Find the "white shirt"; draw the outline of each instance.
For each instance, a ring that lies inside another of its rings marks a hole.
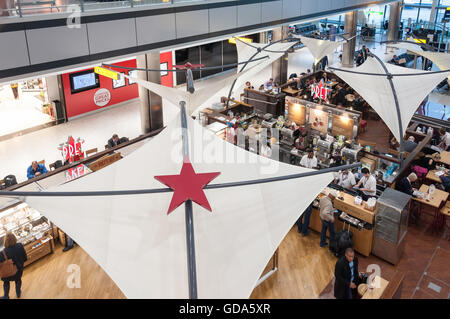
[[[447,131],[443,137],[443,142],[444,140],[445,144],[447,147],[450,146],[450,133],[448,132]]]
[[[345,188],[352,188],[355,184],[356,186],[356,182],[354,174],[352,172],[348,172],[347,176],[342,173],[339,174],[339,180],[338,185],[339,185]]]
[[[366,188],[372,190],[370,191],[363,191],[363,193],[369,196],[375,196],[376,194],[376,180],[374,176],[370,174],[369,178],[363,177],[362,178],[362,188]]]
[[[304,155],[301,160],[300,163],[301,166],[308,168],[316,168],[317,166],[317,159],[314,155],[312,159],[308,158],[308,155]]]
[[[267,81],[264,85],[265,90],[272,90],[273,86],[273,82]]]

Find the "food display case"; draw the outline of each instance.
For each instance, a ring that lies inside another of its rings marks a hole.
[[[378,212],[375,219],[374,245],[372,251],[373,254],[395,265],[399,260],[403,252],[405,240],[404,239],[407,233],[407,229],[410,203],[411,196],[395,190],[391,188],[387,188],[378,199]]]
[[[27,254],[28,259],[25,265],[29,264],[54,251],[53,233],[54,233],[52,222],[50,222],[36,210],[30,207],[25,203],[19,203],[0,211],[0,241],[1,249],[3,249],[5,236],[7,232],[12,232],[16,237],[18,242],[23,244]]]

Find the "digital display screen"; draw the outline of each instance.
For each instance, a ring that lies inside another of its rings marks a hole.
[[[71,93],[73,94],[96,88],[98,88],[100,85],[98,74],[94,73],[93,69],[85,71],[70,74],[69,77],[70,77]]]
[[[87,73],[89,74],[85,74],[73,77],[73,86],[74,90],[84,89],[84,88],[97,85],[96,84],[96,80],[95,73]]]

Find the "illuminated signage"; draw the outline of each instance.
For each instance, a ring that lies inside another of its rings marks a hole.
[[[236,38],[237,38],[241,41],[247,43],[251,43],[254,41],[250,38],[240,37],[234,37],[232,38],[231,38],[227,41],[231,44],[236,44]]]
[[[327,100],[328,98],[328,94],[330,93],[331,89],[324,86],[322,82],[321,82],[318,84],[311,85],[311,94],[315,100],[316,99],[318,98],[322,100]]]
[[[81,144],[85,142],[79,138],[76,140],[71,136],[69,136],[67,142],[60,144],[59,148],[57,149],[61,151],[64,162],[68,160],[70,164],[71,163],[83,157],[83,153],[81,148]]]
[[[68,182],[87,174],[92,172],[88,167],[83,164],[81,164],[77,166],[66,171],[65,172],[66,181]]]

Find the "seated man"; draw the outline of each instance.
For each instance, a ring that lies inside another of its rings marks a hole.
[[[408,195],[409,195],[413,196],[413,192],[417,190],[418,189],[413,188],[412,185],[417,179],[417,175],[415,173],[411,173],[408,177],[404,177],[402,178],[396,183],[395,188],[395,189]]]
[[[44,174],[48,172],[48,171],[45,166],[46,165],[40,164],[38,164],[37,161],[33,161],[31,165],[31,166],[28,167],[27,171],[27,175],[28,179],[31,179],[42,174]]]
[[[407,138],[409,139],[404,142],[404,151],[410,153],[416,148],[418,144],[415,142],[415,138],[414,136],[410,136]]]
[[[125,137],[119,138],[117,134],[114,134],[111,139],[108,140],[108,147],[111,148],[116,146],[122,143],[129,141],[129,139]]]

